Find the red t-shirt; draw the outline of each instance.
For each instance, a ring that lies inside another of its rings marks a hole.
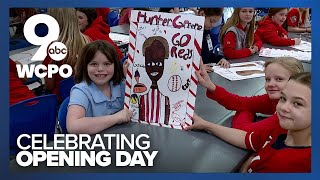
[[[287,136],[287,130],[280,128],[279,121],[276,114],[270,117],[269,117],[265,124],[251,132],[248,132],[246,136],[245,141],[247,149],[251,150],[256,151],[257,155],[253,158],[251,163],[248,169],[248,172],[311,172],[311,147],[294,147],[286,146],[284,142]]]

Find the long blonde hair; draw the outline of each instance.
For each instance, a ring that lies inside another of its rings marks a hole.
[[[235,9],[231,16],[223,26],[221,29],[219,36],[219,39],[220,43],[223,43],[223,39],[226,32],[230,27],[235,26],[240,23],[240,18],[239,14],[242,8],[235,8]],[[246,37],[247,46],[250,47],[253,45],[254,39],[254,21],[255,17],[253,16],[252,20],[250,22],[250,26],[248,31]]]
[[[63,62],[72,66],[73,67],[75,67],[77,56],[79,52],[80,54],[81,49],[90,41],[89,38],[81,33],[79,27],[78,23],[78,19],[76,15],[76,10],[73,8],[49,8],[48,10],[48,14],[55,18],[57,21],[60,27],[60,33],[57,41],[59,41],[65,44],[68,50],[68,53],[66,57],[63,61]]]

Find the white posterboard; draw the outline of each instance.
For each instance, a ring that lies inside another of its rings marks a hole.
[[[183,129],[192,124],[192,117],[194,112],[194,108],[198,82],[195,73],[199,68],[200,61],[202,40],[204,27],[204,17],[191,15],[175,14],[146,11],[132,11],[130,23],[129,42],[129,52],[128,56],[129,62],[129,66],[126,78],[126,86],[125,107],[129,108],[133,113],[132,121],[142,123],[178,129]]]

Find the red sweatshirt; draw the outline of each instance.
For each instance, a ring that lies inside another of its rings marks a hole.
[[[257,96],[247,97],[242,97],[231,93],[227,91],[223,88],[219,86],[216,85],[216,89],[214,92],[208,91],[206,93],[207,97],[216,101],[227,109],[229,110],[240,111],[249,111],[253,113],[274,114],[276,110],[276,106],[278,102],[278,100],[271,100],[267,94]]]
[[[237,51],[236,46],[237,41],[236,36],[233,32],[229,31],[230,32],[226,33],[223,39],[223,53],[226,58],[231,59],[235,59],[249,57],[251,54],[251,50],[250,52],[249,48],[239,49]],[[259,51],[263,44],[259,37],[255,35],[254,38],[254,45],[256,45],[259,49]],[[239,24],[235,27],[243,31],[245,31],[241,24]]]
[[[11,106],[12,105],[18,103],[22,101],[36,97],[33,91],[29,90],[27,86],[23,84],[23,80],[18,77],[16,67],[16,63],[12,60],[10,58],[9,63],[9,72],[10,96],[9,102]]]
[[[291,9],[288,13],[287,18],[287,25],[293,27],[303,27],[305,23],[306,12],[303,12],[302,16],[300,18],[300,14],[299,9],[295,8]]]
[[[107,22],[109,11],[110,13],[110,8],[96,8],[97,17],[98,16],[102,16],[104,21]]]
[[[268,43],[274,46],[288,46],[295,45],[295,41],[292,39],[288,39],[281,37],[285,35],[287,36],[288,34],[286,30],[284,29],[279,25],[272,21],[270,17],[268,16],[267,16],[259,22],[258,23],[258,27],[255,33],[260,37],[263,42],[264,43]]]
[[[110,27],[104,22],[102,16],[100,16],[96,18],[92,23],[84,32],[85,35],[89,36],[92,40],[92,41],[99,40],[105,40],[110,43],[115,47],[119,57],[119,60],[123,58],[123,55],[117,45],[113,42],[109,36],[110,31]]]

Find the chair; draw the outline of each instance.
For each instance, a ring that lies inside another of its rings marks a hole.
[[[60,132],[64,134],[67,134],[66,121],[67,110],[70,98],[71,97],[67,97],[67,99],[66,97],[60,106],[58,113],[58,120],[60,128]]]
[[[69,96],[70,96],[70,92],[71,88],[75,85],[74,78],[74,76],[70,76],[70,77],[65,79],[60,82],[59,87],[60,94],[61,98],[61,102],[62,101]]]
[[[49,141],[53,138],[55,131],[56,123],[57,101],[57,96],[53,94],[50,95],[40,96],[20,102],[11,106],[10,107],[10,155],[16,154],[20,150],[17,146],[17,138],[22,134],[46,134]],[[24,138],[20,141],[23,146],[29,145],[31,143],[31,139]]]
[[[128,55],[127,55],[123,57],[120,61],[120,62],[123,66],[123,64],[128,58]]]
[[[216,57],[217,56],[219,55],[220,45],[220,44],[218,44],[214,47],[213,51]]]
[[[110,11],[108,15],[108,23],[110,27],[112,27],[114,22],[118,19],[119,19],[119,15],[118,11],[117,11],[113,10],[115,11]]]

